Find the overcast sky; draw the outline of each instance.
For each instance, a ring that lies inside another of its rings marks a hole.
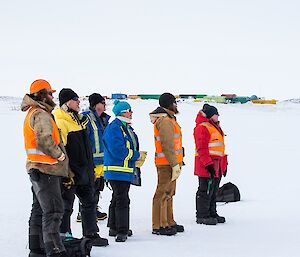
[[[186,93],[217,95],[224,93],[235,93],[239,95],[255,95],[279,99],[300,98],[300,74],[299,70],[300,54],[300,0],[294,0],[105,0],[41,0],[37,1],[27,0],[0,0],[0,75],[1,95],[23,96],[29,89],[30,83],[37,78],[43,78],[49,81],[55,89],[70,87],[82,95],[98,92],[104,95],[119,92],[130,94],[171,92],[175,94]]]

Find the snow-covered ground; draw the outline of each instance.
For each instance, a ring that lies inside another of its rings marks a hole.
[[[131,228],[135,234],[124,243],[116,243],[113,238],[109,238],[110,245],[105,248],[93,248],[91,256],[112,257],[131,257],[135,256],[150,257],[180,256],[185,257],[193,256],[214,257],[220,256],[227,257],[296,257],[300,255],[299,235],[300,231],[300,206],[299,201],[300,189],[299,185],[300,173],[299,163],[300,149],[299,151],[300,139],[298,135],[300,124],[300,103],[282,102],[276,105],[232,104],[214,104],[219,109],[221,125],[226,135],[227,152],[229,156],[228,176],[222,180],[222,184],[231,181],[239,187],[243,201],[236,203],[218,205],[218,213],[226,217],[227,223],[214,226],[197,225],[195,221],[195,193],[197,189],[197,180],[193,173],[193,161],[194,149],[193,136],[194,120],[197,113],[203,104],[189,101],[178,103],[180,112],[178,119],[183,131],[183,140],[186,151],[185,164],[182,174],[178,181],[176,195],[174,199],[175,218],[177,223],[185,225],[185,232],[171,237],[151,235],[151,213],[152,199],[156,186],[156,171],[153,160],[154,147],[153,138],[153,128],[148,115],[159,103],[155,100],[131,100],[134,120],[133,126],[140,139],[141,149],[148,151],[148,157],[143,168],[142,187],[132,187],[130,192],[131,202]],[[29,250],[27,244],[28,222],[31,205],[30,183],[25,170],[25,156],[23,144],[22,126],[25,114],[17,110],[21,99],[0,97],[1,137],[1,172],[0,201],[1,205],[0,218],[0,238],[1,256],[6,257],[27,256]],[[105,187],[100,204],[103,211],[107,211],[112,191]],[[75,236],[81,237],[81,224],[76,223],[77,203],[72,220],[73,232]],[[101,236],[108,237],[106,221],[98,222]],[[106,111],[111,115],[111,104]]]

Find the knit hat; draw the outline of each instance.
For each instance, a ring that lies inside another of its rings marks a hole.
[[[118,116],[119,116],[127,110],[130,110],[131,108],[130,104],[129,103],[125,101],[115,100],[114,102],[114,106],[112,110],[115,115]]]
[[[159,98],[159,105],[162,107],[167,108],[175,102],[176,100],[175,96],[170,93],[163,93]]]
[[[78,96],[72,89],[68,88],[63,88],[59,93],[59,105],[61,106],[65,103],[72,99],[74,100],[79,98]]]
[[[93,108],[99,103],[105,103],[105,99],[99,94],[98,93],[94,93],[90,95],[89,98],[89,103],[91,108]]]
[[[202,109],[203,110],[201,111],[205,113],[207,118],[210,119],[213,115],[217,114],[215,115],[219,115],[217,108],[213,106],[208,104],[204,104]]]

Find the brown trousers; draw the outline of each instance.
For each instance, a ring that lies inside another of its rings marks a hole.
[[[173,216],[173,197],[175,194],[176,184],[176,180],[171,183],[172,169],[170,166],[157,166],[158,182],[156,190],[153,198],[152,213],[152,229],[158,229],[161,227],[166,227],[175,225],[176,223]]]

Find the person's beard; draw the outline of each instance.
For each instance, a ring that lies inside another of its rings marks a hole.
[[[176,105],[173,104],[173,105],[168,108],[176,114],[180,113],[179,112]]]

